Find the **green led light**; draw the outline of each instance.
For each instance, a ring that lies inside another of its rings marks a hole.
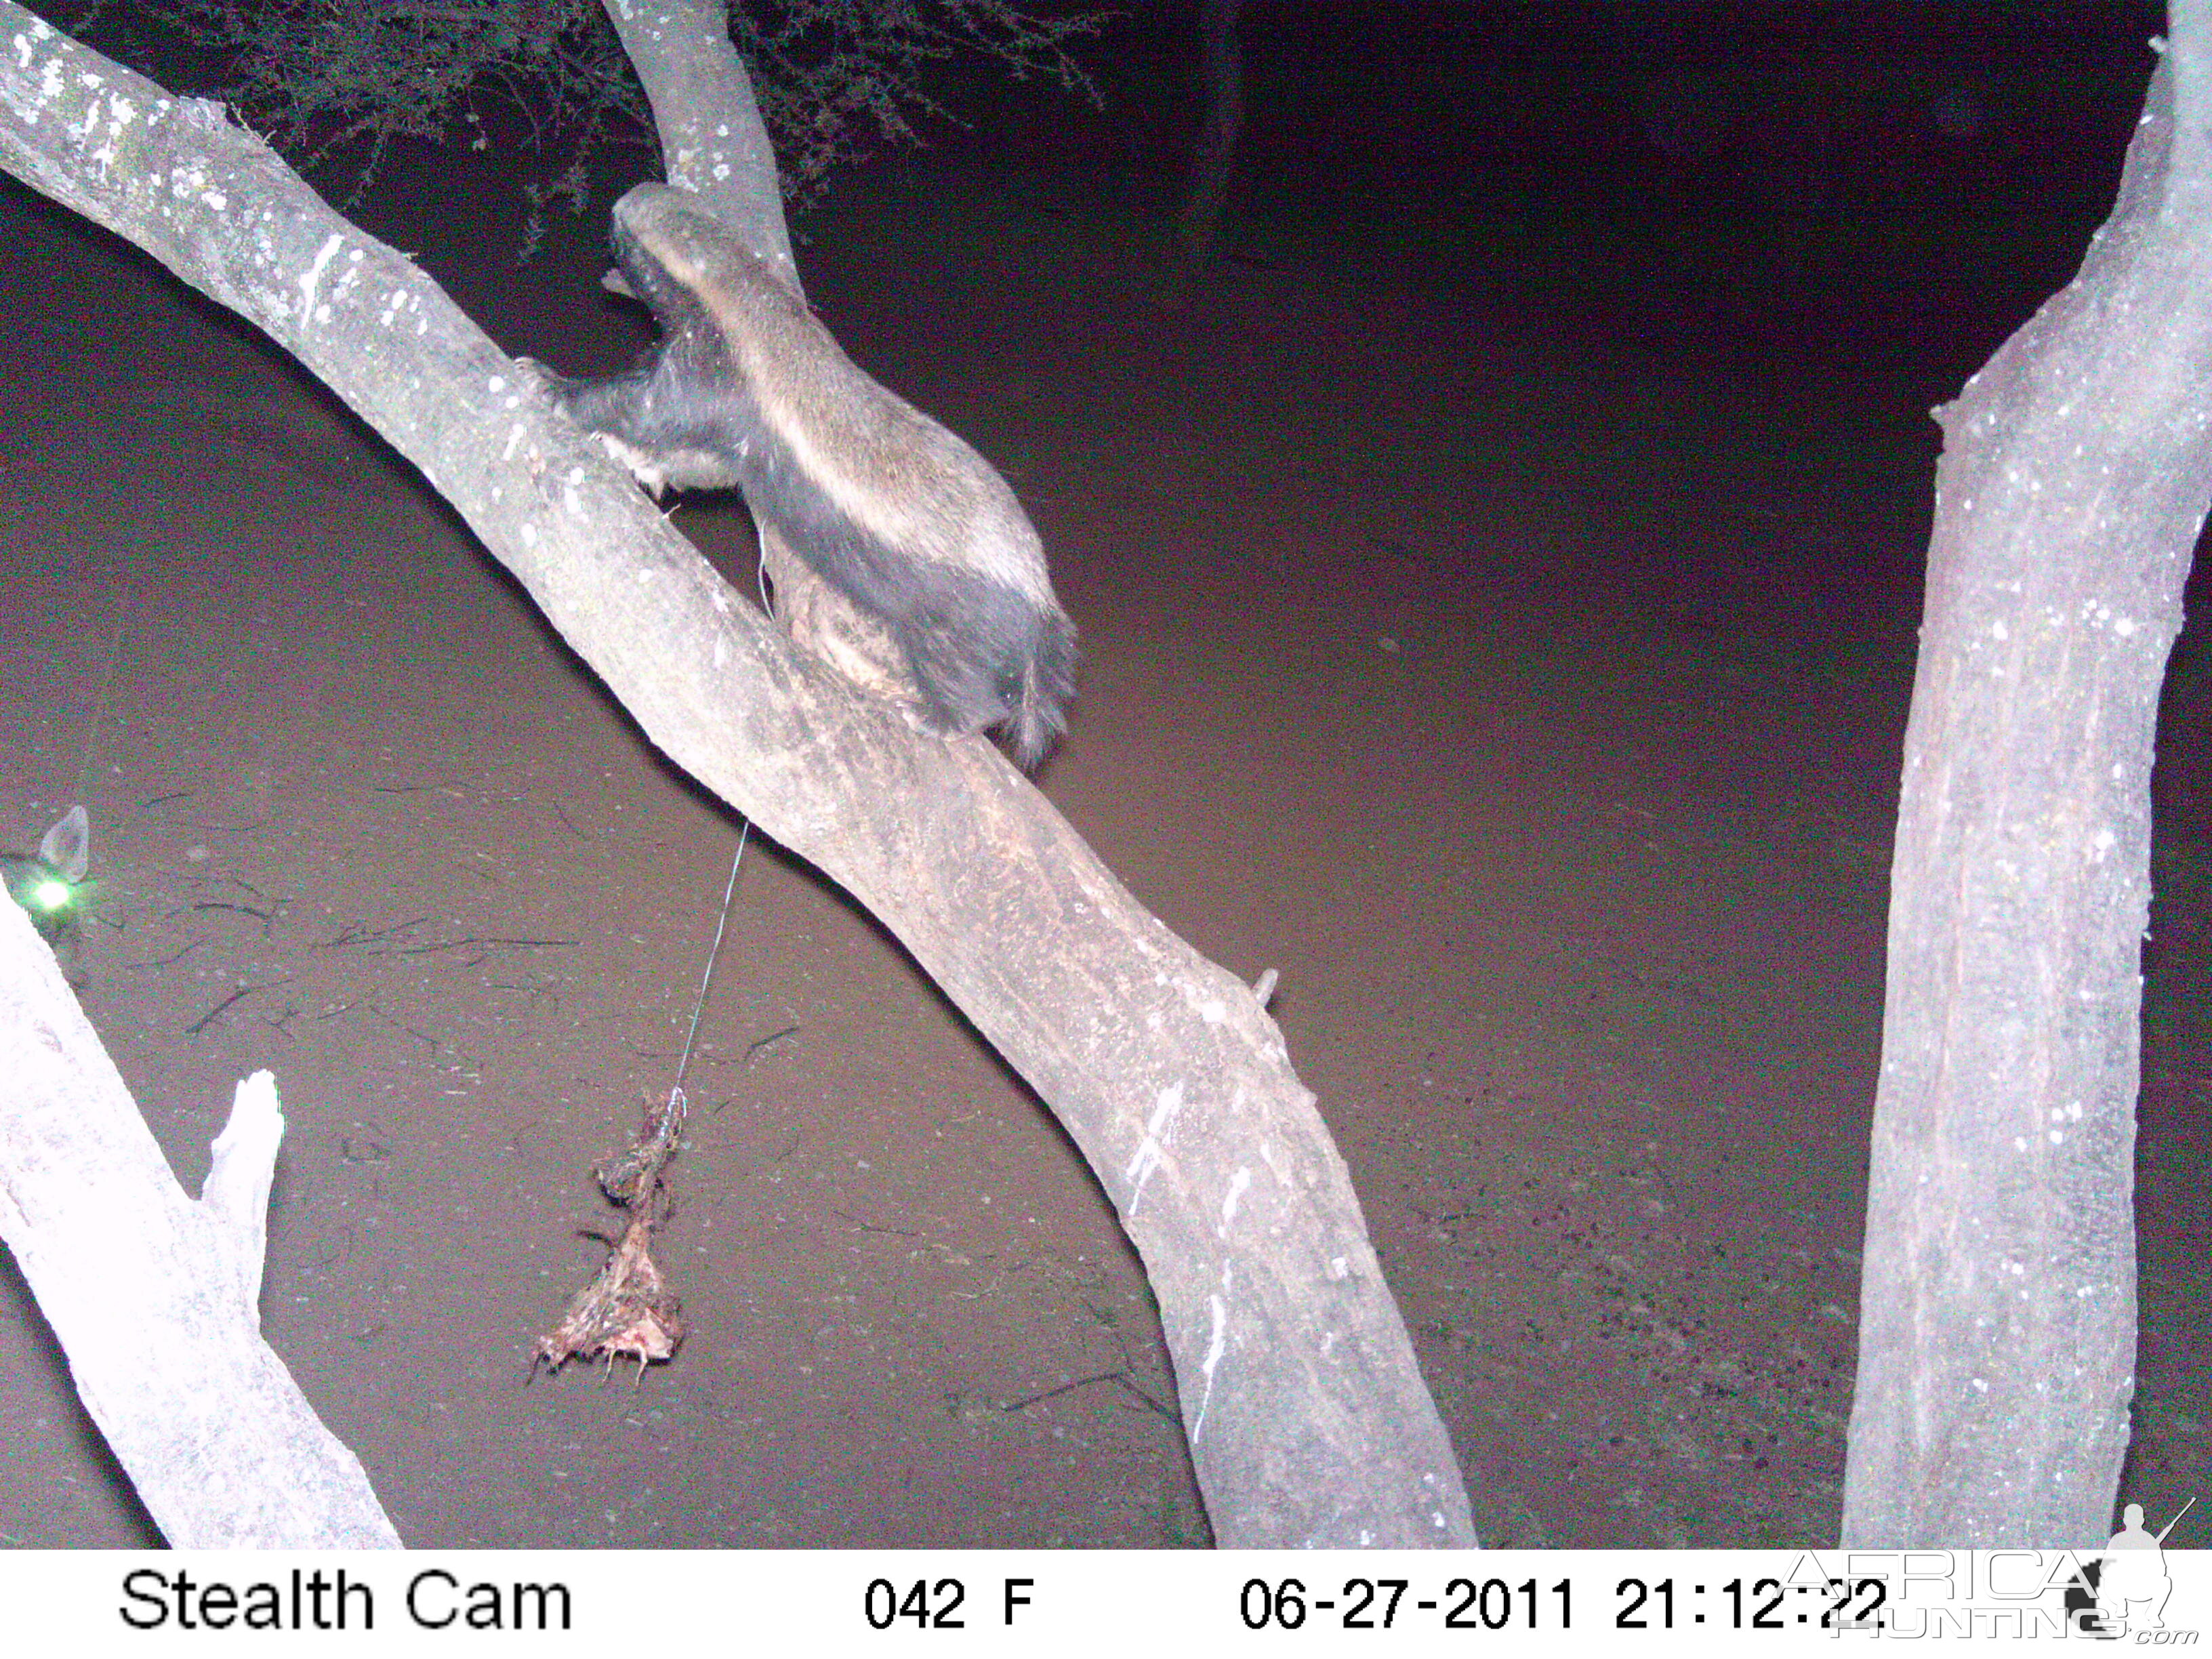
[[[74,899],[74,890],[67,884],[57,879],[48,879],[39,882],[31,890],[30,898],[39,910],[48,915],[57,914],[69,908]]]

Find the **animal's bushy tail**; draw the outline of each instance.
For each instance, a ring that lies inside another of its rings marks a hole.
[[[1023,677],[1018,702],[1006,722],[1015,757],[1024,770],[1034,770],[1066,726],[1066,706],[1073,695],[1076,652],[1074,629],[1065,615],[1055,609],[1043,615]]]

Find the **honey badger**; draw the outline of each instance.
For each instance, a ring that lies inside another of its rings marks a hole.
[[[560,380],[556,392],[573,419],[598,434],[647,488],[739,489],[753,514],[829,583],[886,625],[908,662],[931,726],[949,733],[1004,727],[1022,764],[1034,767],[1065,726],[1064,705],[1073,691],[1074,629],[1053,594],[1036,532],[1005,480],[963,440],[884,387],[851,362],[799,295],[688,193],[652,182],[632,188],[613,210],[613,250],[630,289],[653,309],[665,338],[639,369],[607,380]]]

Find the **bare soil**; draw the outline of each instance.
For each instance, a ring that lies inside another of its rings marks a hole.
[[[1165,923],[1243,975],[1279,970],[1275,1012],[1345,1155],[1491,1542],[1559,1547],[1832,1543],[1851,1389],[1865,1152],[1880,1041],[1886,882],[1936,432],[1924,410],[1963,374],[1954,337],[1891,366],[1748,357],[1741,319],[1692,289],[1577,297],[1539,267],[1442,292],[1389,273],[1235,260],[1189,279],[1150,243],[937,160],[845,186],[802,254],[816,302],[860,362],[977,441],[1030,505],[1086,652],[1074,727],[1041,786]],[[135,254],[0,182],[0,299],[10,319],[0,405],[0,842],[25,847],[70,802],[91,809],[97,884],[81,996],[182,1179],[196,1190],[237,1077],[272,1067],[291,1122],[270,1226],[266,1332],[331,1427],[359,1452],[404,1537],[418,1546],[1195,1546],[1209,1540],[1145,1279],[1095,1182],[1052,1120],[878,927],[799,860],[755,842],[702,1025],[677,1214],[660,1249],[691,1328],[673,1364],[525,1381],[532,1346],[600,1264],[617,1220],[589,1178],[672,1081],[738,833],[734,818],[667,766],[415,475],[280,356]],[[2212,823],[2203,703],[2183,675],[2168,708],[2142,1103],[2143,1379],[2127,1492],[2160,1522],[2208,1482],[2207,1116],[2212,1037],[2199,1013]],[[645,334],[595,294],[597,226],[563,228],[519,269],[510,190],[428,167],[383,220],[505,344],[577,372],[623,362]],[[73,1396],[63,1359],[11,1266],[0,1269],[0,1543],[133,1547],[154,1535]],[[754,556],[742,507],[704,501],[681,521],[740,584]],[[1899,276],[1872,267],[1841,278],[1829,338]]]

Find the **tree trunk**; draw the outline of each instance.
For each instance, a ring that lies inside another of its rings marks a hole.
[[[2192,548],[2212,496],[2212,27],[2205,0],[2174,0],[2172,44],[2154,77],[2115,207],[2075,280],[2014,335],[1938,417],[1945,432],[1893,874],[1884,1054],[1876,1103],[1862,1301],[1861,1353],[1844,1497],[1844,1546],[2101,1547],[2108,1536],[2128,1427],[2136,1322],[2131,1195],[2142,939],[2148,903],[2149,781],[2157,697]]]
[[[0,0],[0,167],[116,231],[271,335],[422,470],[662,750],[705,785],[840,883],[884,923],[1054,1111],[1097,1171],[1143,1256],[1160,1305],[1198,1477],[1219,1540],[1231,1546],[1467,1545],[1473,1534],[1458,1468],[1370,1243],[1346,1173],[1264,1009],[1240,981],[1190,950],[1136,904],[1076,835],[988,744],[918,733],[891,704],[862,697],[788,648],[752,604],[724,582],[508,360],[404,259],[331,214],[267,149],[204,101],[178,100]],[[650,27],[698,25],[711,6],[633,6]]]
[[[1188,194],[1178,218],[1179,237],[1186,256],[1194,265],[1211,262],[1220,250],[1220,228],[1243,114],[1241,43],[1237,27],[1242,0],[1201,0],[1201,87],[1204,100],[1200,131],[1194,149]]]
[[[199,1201],[180,1188],[120,1077],[22,911],[0,894],[0,1069],[7,1095],[0,1116],[0,1232],[66,1352],[78,1394],[162,1535],[176,1548],[393,1548],[400,1542],[353,1453],[325,1429],[260,1332],[258,1304],[264,1255],[266,1203],[283,1125],[272,1079],[264,1072],[242,1085]]]

